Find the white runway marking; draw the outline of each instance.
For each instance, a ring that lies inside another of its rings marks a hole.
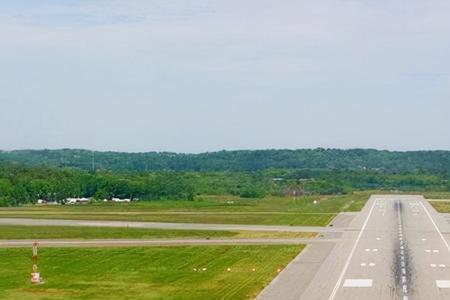
[[[450,247],[449,245],[442,234],[439,230],[438,226],[436,224],[432,218],[430,214],[422,202],[419,202],[420,204],[423,208],[430,219],[435,228],[439,235],[446,247],[449,252],[450,252]]]
[[[376,264],[372,262],[368,264],[366,263],[361,263],[360,266],[363,267],[369,266],[370,267],[374,267],[375,265]]]
[[[405,254],[404,247],[403,237],[402,224],[402,220],[400,210],[399,208],[397,211],[398,222],[399,226],[399,242],[401,255],[400,257],[401,263],[402,277],[402,281],[403,299],[408,299],[408,292],[407,279],[405,266],[405,259],[404,252]],[[400,202],[398,199],[396,204],[397,204],[398,209],[400,206]]]
[[[346,279],[343,286],[347,288],[356,287],[372,287],[373,283],[373,280],[371,279]]]
[[[374,207],[377,202],[375,199],[373,203],[359,234],[347,259],[343,269],[329,298],[329,300],[334,300],[334,299],[339,288],[342,282],[344,276],[349,266],[351,260],[360,240],[363,233],[365,229],[372,214]]]
[[[436,286],[439,288],[443,289],[446,288],[444,289],[450,288],[450,280],[436,280]]]

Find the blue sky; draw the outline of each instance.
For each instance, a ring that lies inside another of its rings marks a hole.
[[[340,0],[307,1],[229,0],[55,1],[6,1],[0,1],[0,149],[45,148],[85,148],[101,150],[198,152],[225,149],[297,148],[333,147],[338,148],[371,148],[405,150],[422,149],[450,149],[447,131],[450,126],[450,2],[445,0],[376,1]]]

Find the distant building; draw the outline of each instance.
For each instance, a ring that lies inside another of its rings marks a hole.
[[[65,200],[65,204],[88,204],[90,201],[90,199],[86,198],[68,198]]]
[[[50,201],[43,199],[38,199],[36,204],[39,205],[60,205],[60,203],[56,201]]]
[[[125,198],[126,199],[114,198],[113,196],[112,201],[115,202],[131,202],[131,199]]]

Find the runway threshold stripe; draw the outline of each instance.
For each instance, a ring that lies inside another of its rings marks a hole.
[[[345,280],[343,287],[348,288],[355,288],[360,287],[358,288],[365,287],[372,287],[373,283],[373,280],[371,279],[349,279]]]
[[[446,289],[450,288],[450,280],[436,280],[436,285],[437,287],[442,289]]]

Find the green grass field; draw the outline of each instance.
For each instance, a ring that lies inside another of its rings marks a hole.
[[[232,238],[311,238],[315,236],[315,233],[300,232],[280,232],[230,231],[186,230],[141,229],[137,228],[119,228],[97,227],[83,227],[61,226],[12,226],[0,225],[0,239],[189,239]]]
[[[266,213],[256,214],[252,213],[242,214],[229,213],[213,214],[192,213],[190,214],[144,214],[129,216],[131,215],[115,214],[56,214],[39,213],[35,214],[17,214],[9,215],[9,217],[26,217],[52,219],[67,219],[90,220],[109,220],[132,221],[164,222],[193,223],[207,223],[230,224],[251,224],[270,225],[325,226],[337,215],[332,213],[322,214],[306,214],[284,213]]]
[[[450,192],[427,192],[423,193],[424,197],[428,199],[450,199]]]
[[[277,269],[285,266],[302,250],[304,246],[198,246],[194,247],[121,248],[81,248],[75,249],[49,248],[40,250],[40,272],[46,283],[34,286],[29,283],[31,267],[31,249],[0,249],[0,299],[18,300],[71,299],[100,299],[104,300],[127,299],[137,300],[142,299],[253,299],[271,280],[277,273]]]
[[[232,196],[208,196],[200,197],[194,201],[154,201],[126,204],[101,203],[89,205],[69,206],[27,206],[16,208],[0,208],[0,217],[54,218],[65,219],[121,220],[140,221],[169,222],[208,223],[243,224],[286,225],[325,226],[334,218],[337,213],[344,211],[359,211],[365,204],[371,192],[360,192],[348,195],[324,196],[311,196],[294,199],[285,197],[268,197],[261,199],[244,199]],[[317,204],[312,203],[316,200]]]
[[[443,213],[450,213],[450,198],[449,200],[444,202],[442,201],[430,201],[430,203],[438,212]]]

